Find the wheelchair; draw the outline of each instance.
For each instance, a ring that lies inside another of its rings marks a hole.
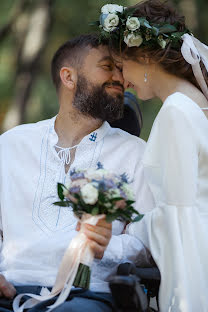
[[[110,125],[114,128],[119,128],[131,134],[139,137],[142,127],[143,123],[142,114],[140,109],[138,100],[135,95],[134,96],[131,92],[125,91],[124,94],[124,113],[122,118],[113,122],[110,122]]]
[[[115,303],[117,312],[140,312],[159,311],[158,296],[160,281],[160,273],[157,267],[147,268],[140,268],[131,263],[123,263],[118,268],[117,275],[110,280],[109,284]],[[143,125],[142,116],[138,100],[132,93],[126,91],[124,94],[124,113],[123,118],[109,124],[113,127],[119,128],[132,134],[139,137]],[[151,298],[155,298],[157,309],[150,307],[151,303]]]
[[[119,265],[117,275],[112,278],[109,282],[110,289],[113,296],[116,308],[116,312],[142,312],[159,311],[158,299],[158,295],[160,282],[160,273],[157,267],[145,268],[136,267],[133,263],[124,263]],[[156,306],[152,307],[151,302],[151,298],[156,298]]]

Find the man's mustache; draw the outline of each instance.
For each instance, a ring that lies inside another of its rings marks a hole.
[[[117,82],[114,82],[110,83],[105,83],[104,82],[103,87],[107,87],[116,86],[121,87],[123,92],[125,91],[124,87],[121,83]]]

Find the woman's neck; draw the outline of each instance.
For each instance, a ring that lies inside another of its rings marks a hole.
[[[165,101],[167,97],[176,92],[182,92],[182,93],[191,88],[195,89],[196,87],[186,80],[176,76],[163,72],[161,72],[153,81],[152,89],[155,96],[156,97],[160,98],[163,103]]]

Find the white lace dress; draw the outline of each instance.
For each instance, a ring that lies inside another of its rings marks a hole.
[[[156,207],[150,212],[138,223],[132,224],[128,227],[127,232],[139,238],[150,251],[161,273],[161,283],[159,296],[160,312],[203,312],[208,311],[208,194],[208,121],[202,109],[188,97],[181,93],[174,93],[166,99],[154,123],[143,159],[143,164],[147,181],[154,196]]]

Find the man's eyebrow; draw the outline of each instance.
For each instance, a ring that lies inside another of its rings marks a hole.
[[[113,59],[109,56],[105,56],[99,60],[98,63],[100,63],[104,61],[109,61],[113,63]]]

